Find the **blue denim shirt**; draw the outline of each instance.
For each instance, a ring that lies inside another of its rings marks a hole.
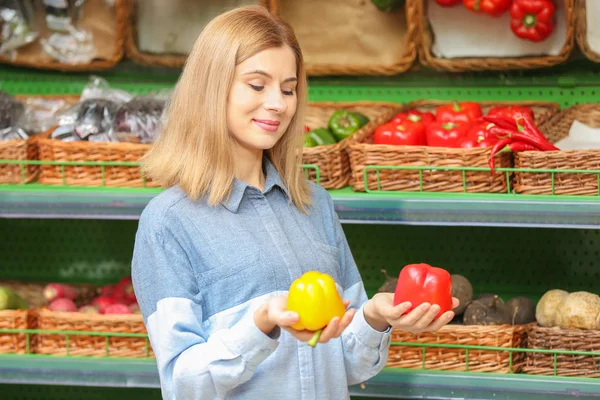
[[[308,214],[301,213],[290,201],[289,194],[274,166],[265,158],[266,182],[264,192],[236,179],[230,199],[215,207],[209,206],[204,200],[192,201],[176,186],[166,190],[150,201],[141,216],[136,237],[132,265],[133,284],[157,361],[163,397],[167,399],[290,399],[319,400],[348,398],[348,385],[360,383],[377,374],[386,364],[390,340],[390,331],[378,332],[365,322],[362,306],[368,298],[327,190],[311,183],[313,203]],[[283,330],[272,338],[256,328],[253,318],[254,310],[271,296],[285,294],[294,280],[310,269],[330,274],[335,280],[342,297],[349,300],[357,312],[352,322],[340,337],[313,349]]]

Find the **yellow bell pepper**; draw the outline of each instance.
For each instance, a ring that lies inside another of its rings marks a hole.
[[[315,335],[308,343],[310,346],[315,347],[320,337],[323,328],[329,323],[331,319],[337,316],[341,319],[345,313],[345,307],[341,298],[337,291],[334,279],[326,273],[321,273],[317,271],[309,271],[304,274],[293,282],[288,292],[287,310],[298,313],[299,317],[299,321],[291,327],[297,330],[304,330],[315,331]]]

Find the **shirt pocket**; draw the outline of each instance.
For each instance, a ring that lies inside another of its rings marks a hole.
[[[201,294],[204,320],[218,313],[240,305],[256,297],[273,292],[275,288],[275,277],[272,267],[263,262],[260,250],[243,256],[234,253],[224,255],[222,260],[217,267],[198,273],[198,281]]]
[[[326,273],[334,279],[339,289],[341,288],[342,280],[342,275],[340,254],[340,250],[336,247],[331,246],[320,242],[312,242],[316,259],[315,267],[314,269],[322,273]]]

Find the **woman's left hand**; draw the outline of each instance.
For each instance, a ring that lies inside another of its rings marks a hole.
[[[380,331],[384,331],[391,326],[392,328],[414,333],[436,331],[450,322],[455,315],[453,311],[448,311],[444,313],[437,319],[434,317],[439,313],[440,309],[439,305],[425,303],[418,306],[407,314],[404,314],[410,309],[411,303],[407,302],[394,306],[393,301],[394,297],[394,293],[378,293],[365,304],[363,311],[367,322],[375,329]],[[453,309],[459,305],[459,300],[453,297]]]

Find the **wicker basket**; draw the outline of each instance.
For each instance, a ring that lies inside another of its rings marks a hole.
[[[38,160],[38,153],[35,138],[32,137],[28,139],[18,140],[0,141],[0,159],[17,160]],[[21,165],[15,164],[0,164],[0,184],[9,184],[28,183],[34,181],[37,177],[39,173],[39,167],[34,165],[26,165],[22,170]]]
[[[66,142],[50,139],[53,128],[40,135],[37,141],[39,149],[39,157],[41,161],[101,162],[138,162],[143,155],[147,152],[151,145],[146,144],[100,142]],[[140,167],[128,166],[105,166],[103,171],[101,166],[64,166],[64,182],[61,165],[41,165],[38,183],[54,185],[102,186],[125,187],[154,187],[158,186],[149,179],[144,179]]]
[[[376,127],[390,120],[399,109],[381,117],[352,136],[348,145],[352,174],[351,183],[355,191],[365,191],[364,169],[368,166],[424,166],[447,167],[489,167],[489,148],[478,148],[470,149],[415,146],[376,145],[371,142]],[[462,171],[435,170],[422,172],[422,185],[421,187],[419,171],[381,169],[378,180],[377,171],[373,170],[367,174],[367,182],[369,190],[400,191],[453,192],[486,193],[498,193],[507,192],[506,174],[493,175],[487,171],[465,171],[465,186]],[[546,102],[481,102],[482,108],[485,113],[494,105],[522,105],[532,107],[536,116],[536,122],[541,123],[558,110],[558,104]],[[412,102],[400,110],[405,111],[415,108],[422,111],[434,111],[438,106],[449,103],[433,100]],[[502,153],[497,156],[496,167],[511,167],[511,153]]]
[[[303,163],[310,164],[318,166],[320,175],[320,185],[328,189],[335,189],[347,186],[350,178],[350,165],[346,148],[349,139],[345,139],[333,145],[327,145],[308,148],[303,148]],[[372,120],[398,106],[392,103],[376,102],[313,102],[309,104],[306,119],[306,124],[312,129],[327,127],[329,119],[334,112],[340,109],[359,112],[363,114]],[[316,171],[313,169],[307,169],[309,179],[316,182]]]
[[[381,12],[369,1],[355,0],[342,2],[335,0],[277,0],[275,11],[291,24],[303,49],[306,73],[310,76],[369,75],[394,75],[407,71],[415,62],[417,55],[417,12],[419,0],[407,0],[403,10],[392,14]]]
[[[67,348],[67,337],[63,334],[38,334],[32,336],[32,348],[35,354],[104,357],[155,357],[149,342],[145,337],[109,337],[107,342],[106,336],[69,335]],[[105,333],[124,333],[147,334],[142,316],[138,314],[130,315],[114,315],[90,314],[75,312],[56,312],[43,308],[33,310],[35,317],[35,329],[42,330],[78,331]]]
[[[596,378],[600,378],[600,331],[590,330],[547,328],[535,325],[529,330],[527,348],[534,349],[541,349],[575,351],[598,352],[599,356],[560,354],[556,354],[556,375],[563,376],[572,376]],[[554,362],[554,355],[550,353],[540,353],[528,352],[522,369],[523,373],[541,375],[555,375]]]
[[[586,6],[587,0],[575,0],[576,8],[575,7],[576,17],[576,39],[579,47],[583,54],[589,59],[597,63],[600,63],[600,54],[593,51],[588,43],[587,36],[587,19]]]
[[[411,346],[391,345],[386,367],[459,371],[509,373],[519,371],[523,363],[524,356],[523,352],[513,352],[511,366],[510,351],[478,350],[468,350],[468,369],[467,366],[465,349],[436,347],[425,347],[425,356],[423,360],[423,347]],[[447,344],[467,346],[483,346],[509,348],[522,348],[525,344],[527,325],[514,326],[510,325],[487,326],[461,325],[448,325],[435,332],[422,333],[416,335],[398,330],[392,331],[392,341],[396,342],[434,344]]]
[[[125,49],[127,57],[139,64],[152,66],[156,66],[176,68],[183,68],[188,55],[180,54],[157,54],[142,51],[137,47],[136,14],[136,0],[124,0],[127,11],[127,18],[128,22],[125,34]],[[261,0],[256,3],[262,5],[269,9],[275,9],[276,0]]]
[[[515,157],[515,168],[555,169],[594,170],[600,170],[600,150],[569,150],[567,151],[554,151],[542,152],[530,151],[517,153]],[[592,127],[596,128],[600,127],[600,104],[583,104],[568,108],[555,115],[539,128],[551,142],[555,143],[569,134],[570,127],[575,120]],[[555,173],[554,194],[559,195],[598,195],[598,174],[578,174]],[[526,172],[516,172],[515,177],[515,192],[526,194],[553,194],[552,183],[552,175],[548,173]]]
[[[0,55],[0,62],[17,66],[28,67],[39,69],[65,71],[91,71],[104,70],[114,67],[123,58],[124,50],[125,33],[128,24],[126,0],[115,0],[114,10],[103,0],[88,0],[85,4],[81,23],[77,26],[92,33],[98,56],[89,63],[79,64],[69,64],[61,62],[43,52],[39,39],[49,37],[49,33],[44,20],[44,12],[36,15],[40,35],[38,39],[32,43],[17,50],[17,55],[15,59],[5,55]]]
[[[0,329],[28,329],[28,320],[29,310],[2,310],[0,313]],[[8,333],[0,333],[0,354],[8,353],[25,354],[27,350],[26,339],[26,334]]]
[[[0,141],[0,159],[15,160],[39,160],[39,151],[37,143],[37,136],[33,136],[27,139],[20,140]],[[0,184],[11,184],[28,183],[34,181],[38,177],[40,169],[38,165],[26,165],[23,170],[19,164],[0,164]],[[19,101],[24,102],[29,98],[33,97],[51,99],[60,99],[65,100],[67,104],[75,104],[78,100],[80,96],[68,95],[18,95],[14,97]]]
[[[428,19],[427,6],[428,0],[420,0],[418,10],[419,53],[419,59],[422,64],[441,71],[461,72],[466,71],[489,70],[528,69],[553,66],[567,61],[571,54],[575,45],[575,19],[574,0],[564,0],[567,26],[565,42],[559,54],[551,55],[516,57],[486,57],[442,58],[433,54],[432,49],[434,42],[434,35]]]

